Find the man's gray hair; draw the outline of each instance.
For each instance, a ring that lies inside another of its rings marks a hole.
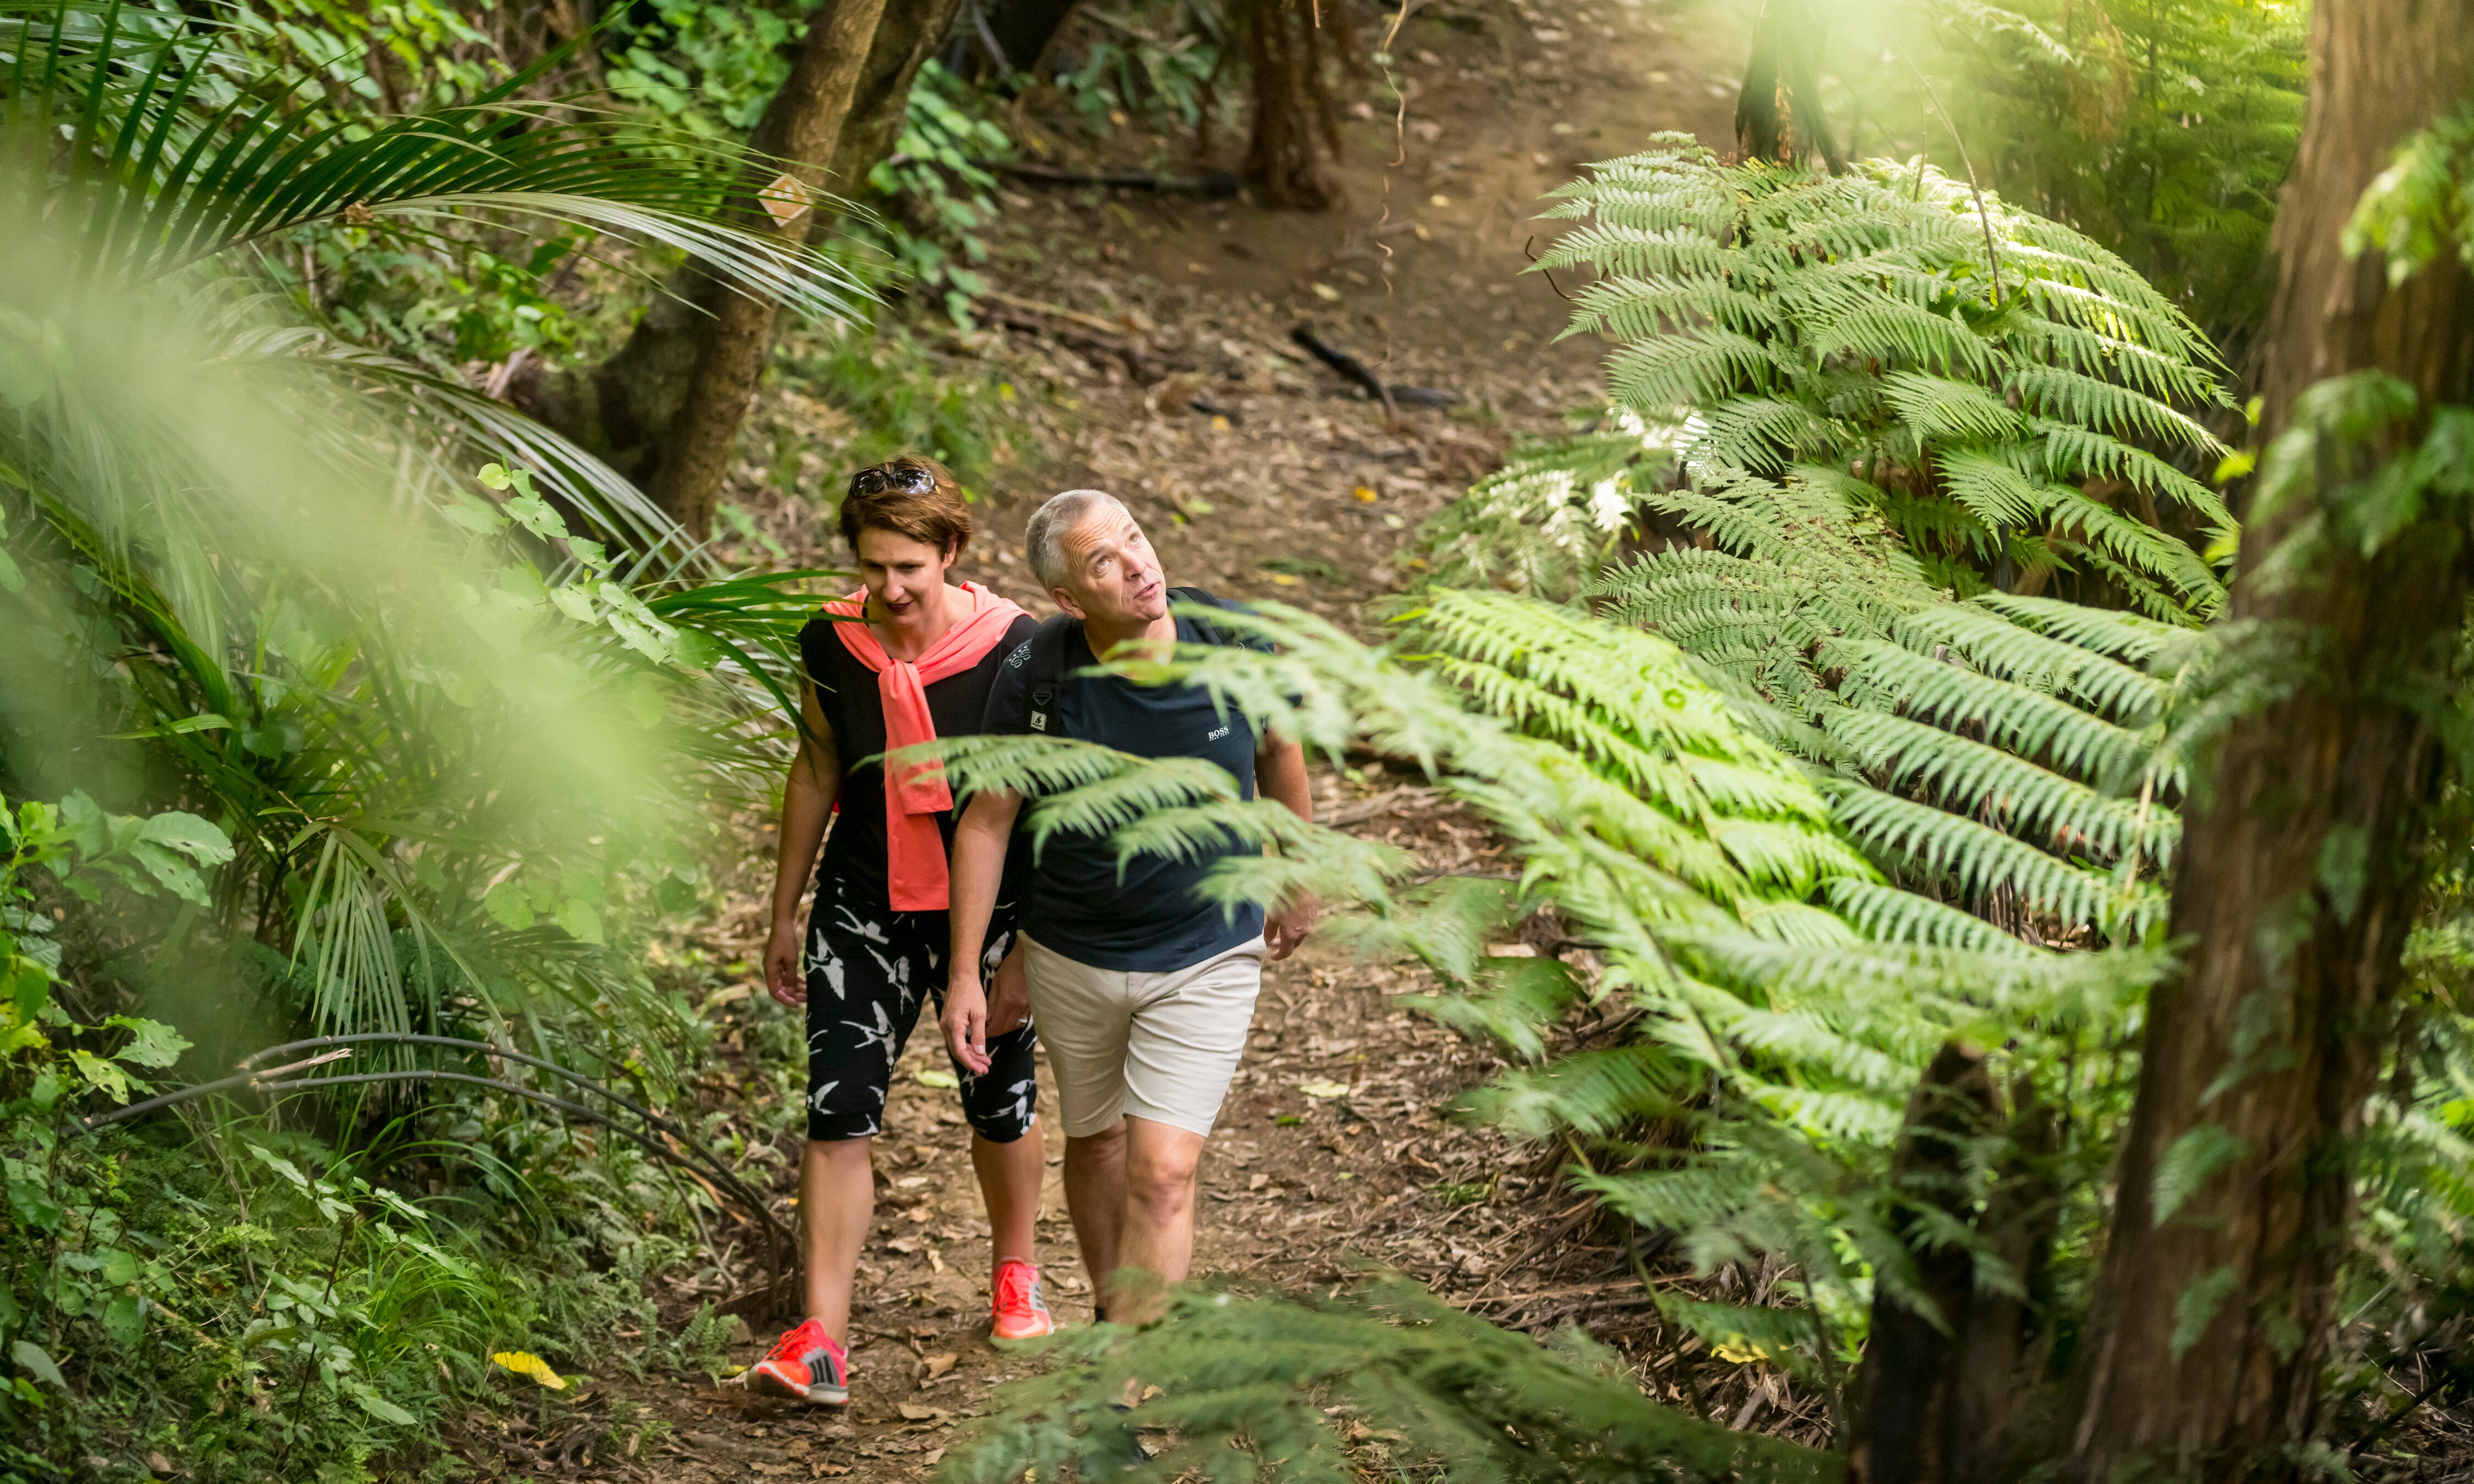
[[[1084,489],[1065,491],[1051,497],[1031,516],[1026,532],[1027,556],[1033,574],[1043,591],[1069,585],[1062,544],[1064,537],[1098,508],[1111,508],[1131,517],[1123,503],[1111,494],[1099,490]]]

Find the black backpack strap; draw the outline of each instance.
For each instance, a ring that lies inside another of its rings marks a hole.
[[[1211,607],[1219,607],[1216,597],[1207,590],[1197,586],[1176,586],[1169,589],[1168,594],[1173,603],[1179,602]],[[1198,642],[1208,645],[1225,645],[1230,642],[1225,632],[1208,619],[1188,615],[1188,621],[1195,626]]]
[[[1078,620],[1060,612],[1041,621],[1032,636],[1027,669],[1027,724],[1030,731],[1045,735],[1061,735],[1055,717],[1062,690],[1066,640]]]

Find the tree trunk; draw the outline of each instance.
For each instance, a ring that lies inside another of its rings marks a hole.
[[[707,536],[722,472],[773,339],[773,306],[755,304],[689,265],[673,275],[618,350],[598,367],[555,369],[534,363],[510,385],[510,396],[519,406],[599,455],[643,488],[699,540]],[[831,174],[809,168],[795,172],[805,184],[855,195],[899,137],[916,71],[951,25],[960,0],[843,0],[813,22],[793,70],[757,127],[755,149],[807,164],[830,158]],[[831,211],[812,211],[790,225],[813,242],[829,229]],[[864,60],[854,67],[851,36],[864,19]],[[746,207],[766,230],[773,225],[750,199]]]
[[[834,152],[831,180],[834,190],[847,197],[863,192],[869,173],[892,153],[905,126],[909,100],[921,66],[952,30],[962,0],[888,0]],[[811,231],[811,242],[819,242],[832,216],[819,213]]]
[[[1340,149],[1339,112],[1326,77],[1327,60],[1336,56],[1344,65],[1356,65],[1346,7],[1337,0],[1319,5],[1310,0],[1241,0],[1236,19],[1252,93],[1251,132],[1240,173],[1266,205],[1311,210],[1329,209],[1340,196],[1327,165]]]
[[[666,447],[648,491],[657,504],[698,541],[709,536],[714,509],[745,412],[771,347],[777,306],[770,300],[733,291],[710,281],[697,299],[707,310],[685,402],[671,422]],[[814,17],[789,75],[760,121],[752,144],[759,153],[788,161],[788,172],[812,193],[820,193],[886,0],[837,0],[829,12]],[[747,225],[761,231],[779,231],[804,244],[813,212],[779,227],[752,194],[741,205]]]
[[[1755,27],[1751,55],[1734,119],[1739,153],[1746,158],[1786,166],[1799,164],[1807,154],[1817,154],[1834,174],[1845,165],[1819,101],[1817,60],[1828,25],[1827,15],[1809,0],[1766,0]]]
[[[2068,1445],[2073,1477],[2101,1481],[2141,1464],[2182,1478],[2292,1477],[2303,1470],[2292,1451],[2321,1425],[2317,1382],[2334,1325],[2333,1283],[2352,1206],[2347,1149],[2373,1084],[2402,975],[2399,954],[2417,901],[2443,758],[2432,730],[2399,697],[2446,680],[2470,582],[2463,535],[2438,518],[2365,555],[2360,542],[2326,541],[2292,583],[2236,585],[2231,617],[2296,635],[2294,689],[2233,727],[2188,814],[2171,933],[2188,944],[2186,971],[2150,999],[2138,1092],[2119,1162],[2115,1214],[2074,1385]],[[2474,287],[2451,255],[2392,287],[2375,255],[2347,262],[2339,237],[2360,196],[2403,138],[2462,100],[2474,71],[2474,0],[2318,0],[2313,12],[2310,114],[2276,227],[2282,274],[2267,347],[2266,433],[2292,423],[2297,395],[2322,378],[2376,368],[2413,386],[2425,423],[2435,404],[2467,402],[2474,378]],[[2243,535],[2247,570],[2311,518],[2341,514],[2345,484],[2396,443],[2324,467],[2317,500],[2286,498]],[[2179,1204],[2160,1212],[2160,1171]]]

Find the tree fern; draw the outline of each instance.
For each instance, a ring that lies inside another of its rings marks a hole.
[[[1417,1477],[1435,1468],[1453,1477],[1533,1481],[1828,1481],[1839,1472],[1831,1455],[1688,1416],[1645,1400],[1614,1355],[1574,1332],[1544,1346],[1452,1309],[1416,1286],[1395,1280],[1361,1284],[1349,1295],[1290,1303],[1239,1291],[1179,1296],[1168,1325],[1132,1332],[1103,1325],[1061,1337],[1054,1369],[1000,1392],[1000,1424],[967,1433],[949,1453],[941,1477],[990,1484],[1032,1473],[1050,1479],[1071,1461],[1088,1477],[1127,1456],[1128,1429],[1151,1429],[1162,1449],[1134,1478],[1253,1479],[1274,1469],[1281,1479],[1346,1484],[1370,1476]]]
[[[2065,228],[1976,196],[1926,166],[1874,162],[1846,177],[1816,177],[1757,165],[1727,167],[1679,136],[1660,136],[1661,149],[1590,167],[1589,178],[1560,189],[1552,215],[1582,222],[1541,258],[1541,267],[1589,266],[1603,276],[1580,291],[1571,332],[1607,332],[1622,342],[1607,368],[1617,399],[1647,424],[1682,423],[1673,450],[1695,486],[1723,491],[1749,480],[1804,481],[1822,468],[1854,505],[1876,512],[1905,539],[1934,583],[1967,596],[1985,587],[1982,573],[2006,562],[2030,584],[2067,576],[2121,595],[2159,618],[2204,616],[2221,604],[2221,585],[2183,543],[2157,530],[2149,503],[2216,532],[2232,524],[2216,494],[2153,451],[2159,447],[2212,460],[2225,451],[2191,412],[2225,404],[2214,353],[2195,325],[2109,252]]]
[[[1346,926],[1361,945],[1421,957],[1450,992],[1432,1002],[1443,1018],[1497,1040],[1519,1063],[1474,1105],[1529,1134],[1606,1142],[1592,1188],[1647,1218],[1680,1181],[1739,1195],[1686,1234],[1706,1253],[1775,1252],[1803,1264],[1829,1317],[1800,1321],[1805,1346],[1860,1317],[1862,1281],[1903,1260],[1889,1214],[1904,1199],[1880,1178],[1908,1090],[1937,1047],[1953,1036],[1999,1046],[2025,1076],[2061,1077],[2059,1046],[2111,1034],[2165,961],[2147,950],[2056,955],[1993,932],[1948,907],[1891,886],[1840,837],[1830,802],[1808,769],[1767,744],[1731,698],[1666,639],[1564,608],[1497,592],[1434,592],[1390,645],[1370,648],[1322,621],[1280,608],[1225,621],[1277,642],[1277,652],[1212,647],[1139,672],[1190,678],[1260,724],[1330,751],[1356,744],[1423,761],[1439,789],[1483,814],[1513,846],[1520,879],[1409,882],[1398,866],[1289,823],[1277,849],[1299,855],[1286,874],[1254,878],[1253,900],[1299,885],[1363,909]],[[1055,821],[1104,829],[1138,793],[1171,812],[1116,826],[1118,842],[1170,850],[1184,830],[1212,842],[1257,839],[1204,812],[1177,821],[1177,800],[1226,801],[1234,786],[1079,744],[1011,737],[942,743],[960,786],[1053,787],[1039,806]],[[1589,977],[1557,960],[1492,960],[1482,945],[1540,906],[1596,953]],[[1578,1005],[1636,1008],[1626,1041],[1575,1060],[1548,1055],[1556,1025]],[[1634,1169],[1627,1133],[1655,1117],[1694,1130],[1695,1149]],[[1256,868],[1238,856],[1226,891]],[[1736,1315],[1730,1335],[1769,1321]]]

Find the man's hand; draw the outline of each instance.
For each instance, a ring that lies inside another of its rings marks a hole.
[[[807,995],[801,961],[801,939],[795,921],[775,922],[769,937],[764,959],[765,982],[771,996],[785,1006],[794,1008],[804,1005]]]
[[[975,1076],[985,1074],[991,1065],[985,1049],[988,1020],[988,1004],[976,974],[956,973],[949,979],[941,1026],[953,1058]]]
[[[1318,915],[1318,906],[1312,896],[1301,894],[1267,918],[1265,933],[1269,961],[1276,962],[1288,958],[1313,930]]]
[[[991,986],[986,1015],[986,1034],[991,1037],[1003,1036],[1018,1029],[1030,1017],[1030,1004],[1024,946],[1018,934],[1007,954],[998,969]]]

